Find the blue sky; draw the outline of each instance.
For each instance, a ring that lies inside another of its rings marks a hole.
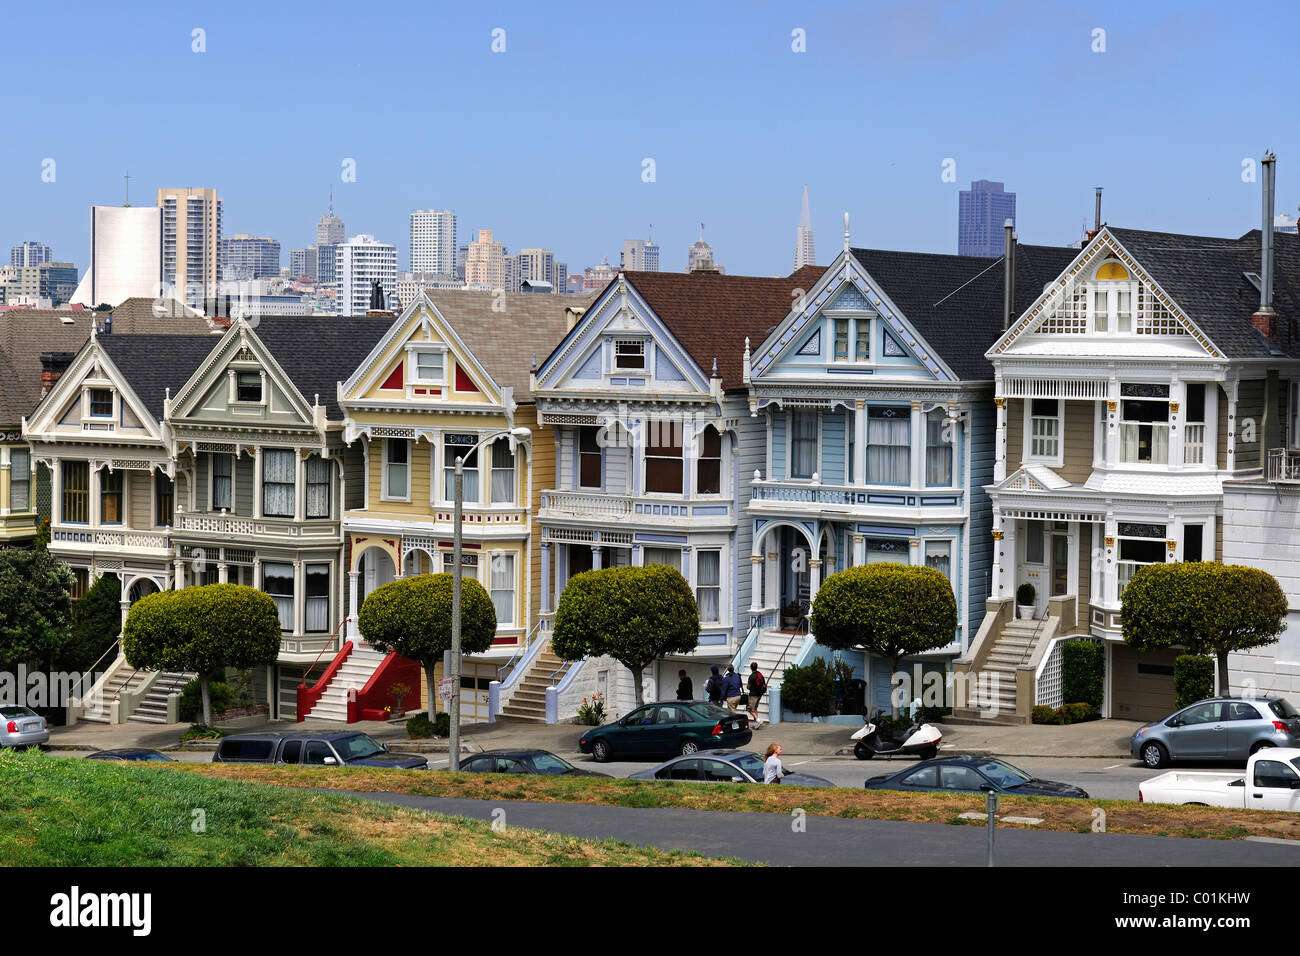
[[[309,243],[331,187],[349,235],[366,231],[400,246],[400,268],[407,268],[407,215],[413,208],[452,208],[462,233],[488,227],[511,249],[546,245],[576,272],[654,226],[665,269],[681,269],[701,224],[727,272],[771,275],[790,271],[802,184],[809,184],[819,260],[827,263],[841,245],[843,211],[850,212],[854,245],[955,253],[958,191],[979,177],[1004,181],[1018,196],[1018,234],[1024,242],[1067,244],[1091,221],[1094,185],[1105,186],[1104,219],[1129,227],[1236,236],[1260,222],[1259,184],[1242,182],[1242,159],[1278,153],[1278,209],[1294,215],[1300,198],[1297,15],[1294,3],[936,3],[359,3],[328,1],[306,5],[244,2],[21,5],[7,11],[8,141],[0,161],[0,248],[34,238],[86,268],[90,205],[121,203],[124,171],[130,169],[133,204],[151,203],[158,186],[216,186],[225,201],[225,232],[274,236],[286,251]],[[340,182],[341,163],[356,162],[356,182]],[[806,31],[806,53],[792,52],[794,29]],[[505,29],[505,53],[491,52],[495,28]],[[192,52],[194,29],[205,31],[206,52]],[[46,158],[55,160],[55,182],[41,181]],[[645,158],[655,160],[655,182],[641,178]],[[946,159],[954,160],[956,183],[941,179]],[[1105,30],[1105,52],[1092,52],[1098,30]]]

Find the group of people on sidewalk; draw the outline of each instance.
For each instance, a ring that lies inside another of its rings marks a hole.
[[[751,662],[747,686],[743,685],[732,664],[727,665],[725,674],[720,673],[719,665],[711,665],[711,675],[704,686],[708,701],[720,705],[725,704],[732,713],[741,710],[748,716],[750,727],[755,728],[762,724],[758,714],[759,703],[767,688],[767,683],[756,662]],[[683,668],[679,673],[678,700],[694,700],[693,683]]]

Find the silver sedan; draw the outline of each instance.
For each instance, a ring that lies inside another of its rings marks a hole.
[[[25,707],[0,707],[0,748],[34,746],[49,742],[50,733],[45,719]]]
[[[629,779],[763,784],[764,762],[762,757],[750,751],[720,749],[703,751],[695,754],[679,756],[653,768],[629,775]],[[815,787],[834,787],[835,783],[822,777],[794,772],[787,772],[782,779],[782,784]]]

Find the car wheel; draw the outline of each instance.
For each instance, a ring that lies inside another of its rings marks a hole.
[[[697,742],[693,740],[688,739],[682,742],[680,749],[680,754],[684,756],[691,755],[698,753],[700,748]]]
[[[937,755],[937,747],[929,747],[919,752],[919,756],[921,760],[927,760],[935,758]]]
[[[1144,764],[1149,768],[1156,769],[1163,767],[1168,763],[1168,755],[1162,745],[1152,742],[1143,746],[1141,750],[1141,756]]]
[[[1262,741],[1255,744],[1249,752],[1252,756],[1261,750],[1274,747],[1275,745],[1267,741]]]
[[[608,743],[602,739],[594,742],[592,746],[592,755],[595,761],[603,763],[609,761],[612,756],[612,749]]]
[[[860,760],[869,760],[874,756],[873,751],[862,742],[860,741],[855,744],[854,751],[854,756]]]

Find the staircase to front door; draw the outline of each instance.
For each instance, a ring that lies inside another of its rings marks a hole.
[[[786,668],[790,666],[807,636],[807,630],[800,630],[796,632],[767,629],[760,632],[751,657],[741,667],[739,671],[743,686],[747,688],[750,671],[748,665],[749,661],[755,662],[766,680],[769,689],[780,684]],[[764,693],[760,700],[757,717],[765,723],[770,721],[770,693]]]
[[[167,700],[169,695],[173,693],[179,694],[186,685],[198,675],[193,672],[160,672],[128,720],[133,723],[167,724]]]
[[[347,693],[349,688],[363,689],[387,655],[357,640],[353,645],[351,652],[328,683],[315,706],[305,715],[304,719],[337,721],[345,724],[347,720]]]
[[[111,724],[111,704],[120,698],[121,693],[135,691],[146,681],[152,672],[145,670],[138,670],[124,663],[104,683],[98,701],[87,701],[87,705],[98,704],[98,707],[90,707],[80,715],[79,720],[86,723]]]
[[[501,707],[501,716],[518,720],[536,723],[546,723],[546,691],[552,684],[552,677],[565,663],[551,651],[549,645],[540,651],[528,671],[523,676],[507,703]]]

